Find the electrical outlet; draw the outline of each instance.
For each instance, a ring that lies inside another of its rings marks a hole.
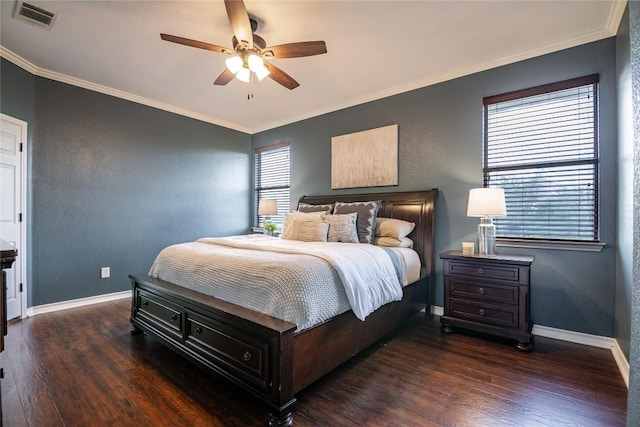
[[[102,267],[101,270],[101,278],[109,278],[110,276],[110,267]]]

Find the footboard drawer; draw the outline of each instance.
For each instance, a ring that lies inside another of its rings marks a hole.
[[[147,319],[156,327],[161,329],[161,332],[167,333],[168,335],[178,339],[182,338],[181,326],[182,324],[182,308],[161,296],[138,289],[135,294],[137,311],[138,318],[143,321]]]
[[[261,389],[267,391],[269,387],[267,372],[268,368],[269,342],[246,331],[240,330],[210,317],[205,317],[194,312],[186,311],[186,346],[200,355],[207,361],[215,360],[217,365],[224,366],[226,370],[244,378],[248,382]]]

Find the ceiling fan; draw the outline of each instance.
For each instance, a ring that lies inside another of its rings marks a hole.
[[[250,17],[242,0],[225,0],[225,6],[234,36],[232,38],[233,49],[191,39],[165,34],[160,34],[162,39],[171,42],[230,55],[226,62],[227,67],[214,82],[215,85],[226,85],[235,78],[245,82],[250,82],[254,75],[261,81],[267,76],[283,86],[291,90],[299,86],[298,82],[279,68],[264,59],[294,58],[317,55],[327,53],[325,41],[310,41],[285,44],[267,47],[265,40],[256,34],[257,22]]]

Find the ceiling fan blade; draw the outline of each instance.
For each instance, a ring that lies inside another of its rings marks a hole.
[[[268,48],[263,49],[263,55],[267,57],[278,58],[293,58],[317,55],[327,53],[326,45],[324,41],[308,41],[306,42],[299,42],[267,47]]]
[[[231,53],[235,52],[232,49],[226,48],[212,44],[190,39],[171,35],[165,34],[160,34],[161,38],[166,41],[172,42],[197,48],[208,50],[221,53]]]
[[[291,90],[292,90],[299,86],[299,83],[286,73],[277,67],[265,61],[264,64],[269,71],[270,72],[268,76],[269,77],[278,83]]]
[[[225,69],[219,76],[214,83],[214,85],[225,85],[227,84],[234,79],[235,75],[230,71],[226,68]]]
[[[234,34],[238,41],[245,41],[248,45],[249,49],[253,48],[253,33],[249,16],[243,1],[241,0],[225,0],[225,5],[228,17]]]

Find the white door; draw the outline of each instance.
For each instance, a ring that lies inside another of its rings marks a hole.
[[[27,123],[1,113],[0,130],[1,137],[0,144],[0,238],[12,245],[18,250],[18,255],[12,267],[6,270],[7,276],[7,319],[22,318],[24,313],[26,297],[21,291],[25,262],[25,222],[21,221],[25,218],[24,204],[24,196],[25,186],[23,158],[26,146]]]

